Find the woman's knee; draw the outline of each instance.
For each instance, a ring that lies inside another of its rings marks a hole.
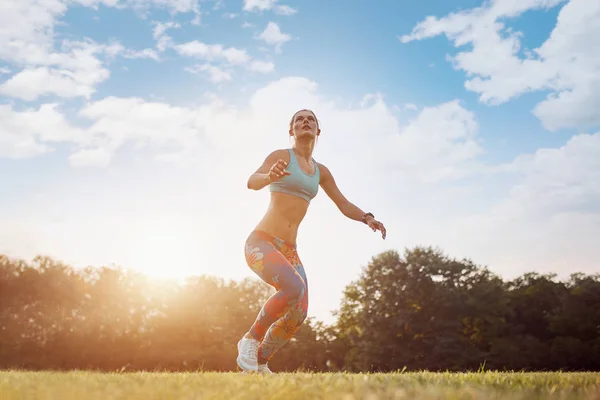
[[[293,302],[296,303],[300,302],[304,297],[306,293],[307,288],[305,283],[302,278],[298,275],[296,275],[295,279],[293,279],[286,291]]]

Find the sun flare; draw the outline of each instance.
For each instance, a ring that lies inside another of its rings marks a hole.
[[[134,269],[149,276],[160,278],[171,278],[180,280],[188,276],[202,274],[201,266],[198,262],[201,249],[200,238],[191,230],[181,224],[164,224],[160,223],[147,226],[143,229],[138,229],[131,235],[129,249],[129,264]]]

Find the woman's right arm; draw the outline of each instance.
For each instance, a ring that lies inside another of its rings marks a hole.
[[[254,190],[260,190],[272,182],[284,176],[291,174],[285,170],[287,163],[284,158],[288,153],[284,150],[275,150],[265,158],[263,163],[249,178],[247,184],[247,188]]]

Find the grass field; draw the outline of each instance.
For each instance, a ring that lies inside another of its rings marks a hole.
[[[201,372],[197,373],[145,373],[39,372],[0,371],[0,400],[73,399],[97,400],[128,399],[140,400],[165,399],[338,399],[512,399],[600,399],[600,373],[501,373],[491,372],[466,374],[444,373],[334,374],[289,373],[270,376],[250,374]]]

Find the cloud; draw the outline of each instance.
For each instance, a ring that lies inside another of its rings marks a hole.
[[[563,4],[566,0],[529,0],[520,2],[508,1],[496,1],[488,3],[484,6],[448,15],[442,18],[428,17],[414,27],[411,33],[400,37],[402,44],[443,34],[458,48],[470,44],[473,49],[461,52],[450,58],[455,68],[465,71],[469,79],[464,83],[467,89],[479,94],[481,101],[490,104],[501,104],[524,93],[545,90],[552,91],[546,99],[535,107],[533,112],[547,129],[554,131],[559,129],[579,126],[588,127],[600,124],[600,115],[597,111],[600,107],[600,45],[596,38],[600,36],[600,3],[583,0],[572,0],[566,3],[559,12],[557,23],[550,35],[541,46],[530,51],[521,49],[521,33],[507,29],[501,21],[517,17],[526,11],[550,8]],[[526,55],[519,56],[522,50]]]
[[[469,172],[470,162],[478,157],[482,151],[477,142],[477,124],[473,114],[454,101],[422,109],[406,126],[401,126],[381,97],[371,97],[357,109],[343,109],[317,96],[317,84],[304,78],[291,77],[274,82],[259,90],[251,97],[247,110],[238,110],[217,97],[196,108],[173,106],[163,102],[151,102],[138,98],[126,98],[108,97],[85,105],[78,113],[79,117],[90,122],[85,128],[71,125],[54,104],[44,105],[37,111],[18,112],[6,107],[5,113],[26,123],[28,134],[43,144],[47,142],[74,142],[88,155],[91,148],[101,148],[104,154],[115,151],[129,142],[140,148],[152,147],[159,150],[180,151],[183,155],[193,149],[217,146],[224,150],[234,142],[240,151],[256,142],[256,136],[238,137],[238,132],[250,129],[253,133],[275,138],[280,135],[280,127],[288,124],[288,117],[307,104],[315,105],[332,144],[342,140],[339,132],[345,132],[342,146],[362,149],[373,169],[384,167],[416,180],[431,181],[460,178]],[[209,64],[204,64],[192,72],[208,73],[215,82],[231,79],[228,73]],[[55,133],[34,134],[43,124],[51,122],[56,128]],[[257,71],[270,69],[271,64],[254,64]],[[370,118],[369,112],[377,113],[377,118]]]
[[[199,18],[200,8],[199,0],[68,0],[85,6],[95,8],[101,4],[108,7],[113,7],[119,9],[132,9],[143,17],[146,17],[149,10],[153,8],[157,8],[169,10],[171,14],[186,13],[192,13],[196,14],[196,18]]]
[[[518,206],[522,213],[531,216],[542,216],[552,213],[576,212],[584,210],[600,213],[600,133],[594,134],[581,134],[574,136],[563,146],[559,148],[544,148],[537,150],[534,154],[521,156],[512,163],[506,167],[507,171],[513,171],[521,176],[522,182],[511,190],[511,200]]]
[[[208,73],[209,79],[214,83],[218,83],[231,80],[233,72],[233,67],[243,67],[250,71],[266,74],[274,71],[274,64],[271,62],[255,60],[250,56],[246,50],[232,47],[225,47],[220,44],[207,44],[197,40],[172,46],[176,52],[184,56],[196,58],[207,62],[205,63],[185,68],[187,71],[195,73],[203,72]],[[216,63],[220,65],[213,65]]]
[[[149,149],[159,153],[177,151],[182,155],[196,151],[200,143],[199,136],[204,128],[202,116],[211,112],[213,105],[209,104],[195,109],[174,106],[159,102],[149,102],[136,98],[122,98],[109,97],[87,104],[78,112],[78,116],[89,123],[85,128],[76,126],[60,113],[56,104],[45,104],[34,110],[17,111],[8,106],[0,106],[0,140],[3,150],[2,156],[13,158],[33,157],[53,150],[53,146],[59,143],[68,145],[72,152],[69,160],[73,166],[102,167],[108,166],[114,153],[129,143],[139,150]]]
[[[421,180],[427,182],[436,182],[449,179],[460,179],[474,172],[477,166],[474,162],[484,152],[477,139],[478,126],[473,113],[462,107],[458,101],[452,101],[432,107],[424,107],[414,119],[397,133],[392,135],[377,147],[377,151],[387,160],[387,167],[408,172],[407,178]]]
[[[282,33],[280,29],[279,25],[273,22],[269,22],[264,30],[258,37],[265,42],[270,45],[274,45],[277,51],[280,52],[283,44],[290,40],[291,40],[291,36],[287,34]]]
[[[47,54],[45,60],[37,63],[38,67],[26,67],[6,81],[0,87],[0,94],[22,99],[26,101],[32,101],[47,95],[54,95],[65,98],[83,97],[88,98],[94,93],[98,84],[109,78],[110,72],[99,57],[104,56],[107,60],[120,56],[131,59],[148,58],[158,60],[158,54],[152,49],[134,50],[125,48],[118,42],[105,45],[97,44],[91,41],[81,42],[75,42],[63,41],[62,52],[51,52]]]
[[[554,272],[564,276],[576,271],[592,273],[600,256],[598,241],[600,233],[600,133],[575,135],[563,147],[538,149],[534,154],[521,155],[508,165],[501,166],[504,172],[515,176],[515,180],[505,197],[484,212],[475,213],[459,221],[451,230],[455,237],[452,242],[461,253],[489,264],[511,276],[519,275],[524,271]]]
[[[167,30],[172,29],[178,29],[182,26],[178,23],[173,21],[165,22],[158,22],[154,21],[153,37],[157,42],[156,46],[158,51],[163,52],[168,48],[172,46],[173,42],[171,37],[166,34]]]
[[[256,60],[257,61],[252,61],[248,68],[251,72],[252,71],[265,74],[268,73],[273,72],[275,67],[273,63],[271,62],[264,61],[260,61]]]
[[[284,15],[288,16],[293,15],[297,12],[297,10],[289,6],[285,5],[280,5],[275,7],[275,12],[280,15]]]
[[[213,105],[209,104],[195,109],[173,106],[163,102],[148,102],[139,98],[123,98],[110,97],[91,103],[80,110],[79,116],[91,121],[91,125],[86,129],[86,137],[90,138],[85,149],[102,149],[102,155],[114,152],[126,145],[131,144],[136,148],[142,150],[148,149],[160,153],[165,152],[178,151],[183,155],[198,148],[204,127],[204,122],[202,116],[212,110]]]
[[[158,59],[157,53],[151,49],[134,50],[125,48],[118,43],[102,44],[89,40],[76,41],[63,39],[55,49],[55,38],[54,27],[58,19],[63,16],[73,1],[59,0],[7,0],[0,14],[0,58],[22,69],[12,76],[0,86],[0,94],[14,97],[27,101],[33,101],[42,96],[53,95],[67,98],[78,97],[89,98],[95,91],[96,86],[111,76],[102,57],[109,58],[119,55],[128,58],[143,58]],[[96,8],[99,4],[112,7],[130,7],[137,8],[152,5],[171,8],[176,12],[193,11],[195,1],[183,0],[131,0],[127,1],[107,0],[78,0],[74,3]]]
[[[168,9],[174,13],[185,13],[192,12],[198,14],[200,9],[199,2],[198,0],[122,0],[120,3],[137,10],[146,10],[153,7],[165,8]]]
[[[107,167],[111,160],[112,156],[111,151],[103,148],[99,148],[85,149],[86,148],[79,150],[69,156],[69,162],[71,166],[78,167]]]
[[[209,61],[215,61],[224,60],[233,65],[245,64],[249,62],[251,58],[245,50],[241,50],[233,47],[226,48],[220,44],[206,44],[197,40],[174,46],[175,50],[182,55],[203,59]]]
[[[73,71],[40,67],[33,69],[27,69],[23,70],[6,81],[0,87],[0,94],[22,99],[28,101],[32,101],[41,96],[48,95],[56,95],[64,98],[83,97],[89,97],[94,91],[93,84],[104,79],[109,72],[104,70],[96,76],[100,78],[95,82],[81,82],[77,73],[73,74]]]
[[[274,10],[276,14],[288,16],[295,14],[297,10],[289,6],[285,5],[280,5],[276,4],[278,0],[244,0],[243,10],[250,12],[261,12],[270,10]]]
[[[214,83],[219,83],[232,80],[232,76],[231,72],[219,67],[206,63],[207,64],[198,65],[191,67],[186,68],[187,71],[193,73],[197,74],[204,73],[208,74],[210,81]]]
[[[146,48],[142,50],[136,50],[125,48],[120,42],[116,41],[109,45],[105,45],[103,48],[108,60],[109,59],[111,60],[118,56],[122,56],[127,59],[152,59],[159,62],[159,56],[156,50],[150,48]]]
[[[18,97],[25,100],[33,100],[44,94],[56,94],[68,97],[79,96],[89,96],[93,91],[94,85],[106,79],[109,74],[95,55],[101,51],[100,47],[89,41],[83,42],[63,41],[62,51],[55,51],[53,41],[55,20],[64,14],[68,4],[59,0],[46,0],[42,2],[27,0],[8,0],[0,14],[0,52],[0,58],[16,66],[20,65],[26,67],[0,86],[0,94]]]
[[[74,128],[58,110],[56,104],[41,105],[38,110],[28,109],[21,111],[14,110],[11,105],[0,105],[0,157],[13,158],[32,158],[52,151],[52,144],[60,141],[79,142],[84,138],[81,130]]]

